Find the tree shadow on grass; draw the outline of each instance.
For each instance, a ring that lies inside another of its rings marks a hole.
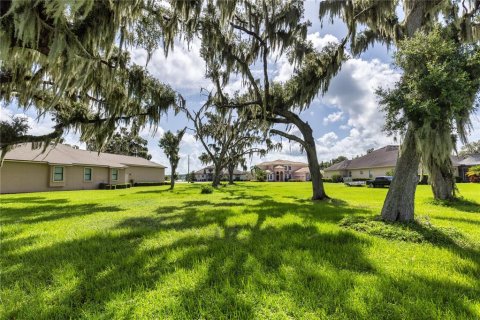
[[[106,206],[95,203],[91,203],[89,204],[65,205],[43,205],[45,204],[25,206],[20,208],[12,208],[6,207],[2,208],[0,219],[0,223],[5,224],[12,224],[16,223],[29,224],[58,220],[67,218],[83,216],[93,214],[100,212],[119,212],[125,210],[115,206]]]
[[[285,203],[264,198],[241,213],[232,211],[229,206],[216,208],[197,202],[161,214],[126,218],[111,229],[91,237],[59,242],[47,247],[37,247],[27,251],[11,251],[2,253],[3,267],[2,287],[11,288],[11,298],[5,300],[5,318],[24,318],[31,314],[41,318],[74,318],[80,316],[98,318],[140,317],[151,318],[227,318],[248,319],[267,317],[405,318],[414,318],[424,305],[434,304],[442,313],[434,315],[471,316],[472,312],[464,302],[478,300],[478,290],[443,281],[432,281],[419,277],[392,277],[378,272],[367,256],[372,241],[351,231],[326,230],[319,228],[317,222],[336,222],[344,216],[368,214],[369,211],[351,207],[342,202]],[[372,286],[378,294],[364,296],[358,295],[358,286]],[[364,311],[355,309],[352,305],[352,296],[365,303]],[[429,309],[418,314],[432,316]],[[462,270],[471,274],[474,270]]]
[[[480,213],[480,203],[470,200],[462,198],[456,198],[458,199],[450,200],[432,200],[427,202],[427,203],[440,206],[451,208],[455,209],[462,212],[479,213]]]
[[[63,204],[68,203],[71,201],[68,199],[63,198],[59,199],[54,199],[43,197],[21,196],[22,197],[6,198],[0,196],[0,204],[3,204],[1,205],[16,203],[29,204],[33,203],[38,204]]]

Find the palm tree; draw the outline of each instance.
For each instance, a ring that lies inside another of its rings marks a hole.
[[[170,131],[167,131],[159,141],[159,146],[163,149],[165,154],[169,160],[171,168],[170,190],[174,190],[176,170],[180,158],[179,155],[179,145],[182,139],[184,134],[185,134],[186,128],[179,131],[178,130],[176,135]]]

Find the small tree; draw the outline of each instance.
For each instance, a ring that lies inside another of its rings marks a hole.
[[[159,146],[162,148],[170,163],[171,169],[170,189],[174,189],[176,173],[176,169],[180,158],[179,155],[179,145],[181,141],[186,130],[186,128],[179,131],[178,130],[176,135],[170,131],[166,132],[159,142]]]
[[[464,156],[472,154],[476,154],[480,153],[480,140],[476,141],[474,141],[470,143],[465,144],[461,149],[461,151],[459,154],[459,155]]]
[[[104,147],[98,146],[96,139],[91,139],[86,142],[87,150],[94,151],[100,151],[109,153],[139,157],[144,158],[150,160],[152,157],[148,150],[147,144],[147,140],[139,136],[135,131],[129,131],[124,127],[119,130],[121,131],[115,133],[113,136]]]
[[[261,182],[265,182],[267,179],[267,175],[266,171],[256,166],[254,166],[251,170],[252,172],[253,177],[254,175],[255,180]]]
[[[196,181],[195,174],[194,170],[193,172],[192,170],[191,172],[187,174],[187,181],[190,183],[192,183]]]

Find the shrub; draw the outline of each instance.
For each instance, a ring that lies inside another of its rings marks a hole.
[[[332,182],[336,183],[343,182],[343,177],[341,175],[337,174],[333,175],[332,176]]]
[[[352,181],[367,181],[371,179],[365,178],[353,178]]]
[[[168,182],[138,182],[134,183],[134,186],[157,186],[166,185],[170,185],[170,183]]]
[[[288,182],[304,182],[304,180],[298,179],[289,179]]]
[[[201,188],[201,194],[209,194],[213,193],[213,188],[211,186],[207,185],[203,185]]]
[[[115,187],[117,189],[124,189],[129,188],[131,187],[130,183],[127,183],[123,184],[116,184]]]
[[[480,165],[476,165],[469,168],[467,174],[468,177],[470,182],[480,183]]]
[[[334,181],[330,178],[322,178],[323,183],[324,182],[327,182],[330,183]]]

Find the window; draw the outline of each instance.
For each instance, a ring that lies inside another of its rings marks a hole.
[[[112,169],[111,174],[111,179],[114,181],[118,180],[118,169]]]
[[[84,181],[88,182],[92,181],[92,168],[84,168]]]
[[[291,170],[291,166],[288,166],[288,170]]]
[[[58,166],[54,166],[53,171],[53,181],[59,182],[64,181],[64,167]]]
[[[361,169],[360,174],[364,175],[363,174],[363,171]]]

